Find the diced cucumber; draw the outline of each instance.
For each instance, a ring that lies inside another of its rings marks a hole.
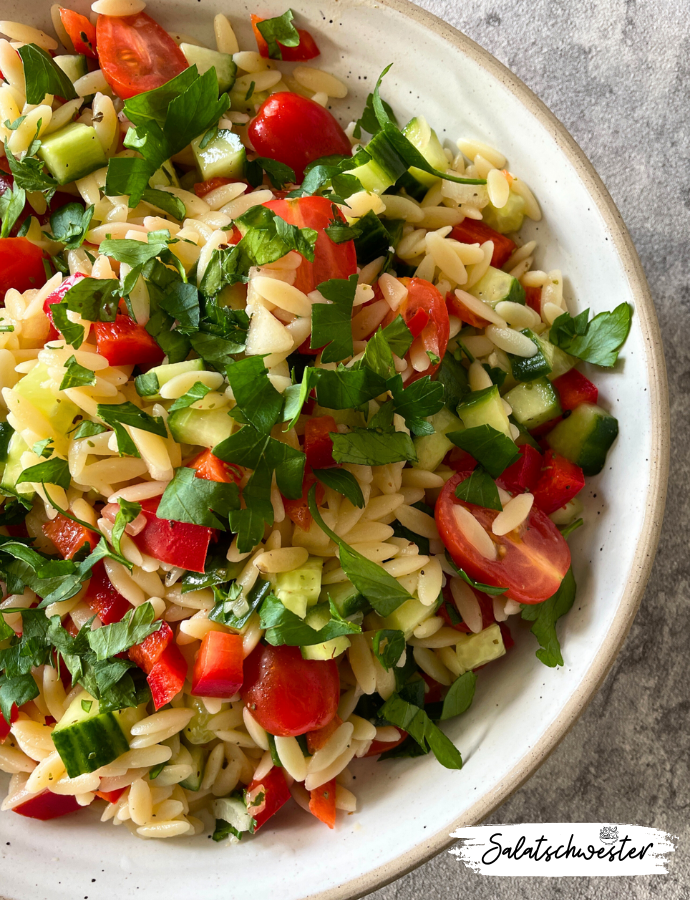
[[[525,203],[522,197],[511,191],[506,205],[501,208],[495,208],[491,202],[482,210],[483,221],[490,227],[502,234],[519,231],[523,224]]]
[[[350,640],[345,634],[322,643],[313,645],[304,646],[300,648],[302,657],[308,660],[327,660],[334,659],[344,653],[350,646]]]
[[[321,582],[323,562],[323,558],[311,557],[301,566],[291,571],[277,574],[274,591],[275,595],[283,604],[289,610],[302,618],[306,616],[308,607],[312,607],[317,604],[321,590]]]
[[[449,164],[440,141],[436,133],[429,125],[423,116],[416,116],[403,128],[403,133],[429,163],[434,168],[444,173]],[[439,182],[439,178],[416,167],[412,167],[409,172],[417,181],[428,188]]]
[[[517,279],[505,272],[490,265],[486,273],[473,287],[469,288],[469,293],[494,308],[500,301],[507,301],[525,305],[525,292],[523,287]]]
[[[75,54],[73,55],[60,55],[53,57],[53,61],[68,77],[72,83],[73,83],[88,73],[87,57],[82,54]]]
[[[535,439],[530,435],[528,430],[522,425],[520,425],[511,415],[512,423],[513,425],[514,423],[520,432],[518,436],[515,440],[517,446],[525,445],[526,444],[541,452],[541,448]]]
[[[568,525],[581,515],[584,509],[583,503],[579,495],[576,496],[562,507],[549,515],[550,520],[558,526],[563,526]]]
[[[180,187],[180,183],[173,164],[170,160],[166,160],[161,166],[151,177],[149,181],[149,186],[153,188],[160,187]]]
[[[203,779],[204,769],[207,757],[207,751],[204,746],[193,744],[187,747],[192,759],[193,770],[190,776],[181,782],[180,786],[185,789],[193,791],[199,791]]]
[[[231,90],[234,85],[236,78],[237,66],[230,54],[218,52],[207,48],[181,42],[180,49],[187,60],[190,66],[196,64],[199,75],[203,74],[211,68],[214,68],[218,80],[219,94]]]
[[[536,335],[536,340],[543,354],[551,367],[551,371],[548,376],[549,380],[553,381],[570,370],[577,364],[578,360],[550,342],[542,335]]]
[[[201,149],[201,144],[205,139],[205,135],[198,136],[191,144],[193,153],[204,181],[215,177],[242,178],[245,172],[246,152],[239,136],[227,129],[219,129],[217,135]]]
[[[94,128],[79,122],[74,122],[57,131],[42,138],[38,154],[57,181],[59,185],[66,185],[84,177],[105,166],[107,161],[102,147]]]
[[[475,634],[467,634],[459,633],[459,641],[456,646],[456,654],[458,662],[464,671],[474,669],[500,657],[506,652],[499,625],[495,623]]]
[[[458,415],[466,429],[483,425],[488,425],[509,437],[511,436],[510,425],[497,385],[471,393],[458,408]]]
[[[551,372],[551,366],[542,349],[541,342],[536,334],[530,329],[523,329],[521,333],[529,338],[537,346],[538,351],[534,356],[527,358],[509,354],[513,377],[519,382],[528,382],[540,377],[549,375]]]
[[[232,90],[229,94],[232,110],[246,113],[251,116],[255,115],[256,109],[259,106],[266,100],[269,95],[268,91],[263,91],[257,92],[252,90],[251,93],[245,90]]]
[[[84,690],[74,699],[52,732],[53,742],[64,764],[68,775],[73,778],[104,766],[129,750],[129,737],[131,726],[144,717],[138,708],[123,709],[116,712],[99,713],[99,702]]]
[[[56,396],[49,386],[52,382],[48,373],[48,366],[44,363],[38,363],[33,369],[16,383],[13,390],[39,411],[52,428],[52,436],[55,448],[61,455],[66,455],[69,443],[69,439],[67,435],[80,411],[72,401],[63,396]]]
[[[28,451],[28,447],[20,433],[16,432],[12,435],[9,444],[0,489],[16,492],[31,498],[35,492],[29,483],[16,484],[17,479],[23,470],[21,459],[22,454]]]
[[[609,449],[617,436],[619,428],[617,419],[595,404],[582,404],[572,411],[569,417],[560,422],[546,437],[547,443],[554,451],[581,467],[585,475],[596,475],[602,470]]]
[[[406,639],[412,636],[414,631],[421,623],[434,614],[436,607],[434,604],[427,606],[423,605],[419,599],[413,597],[403,603],[388,616],[383,619],[383,628],[403,631]]]
[[[151,368],[148,372],[135,378],[135,386],[138,394],[150,401],[158,401],[162,399],[159,393],[160,388],[177,375],[204,370],[204,364],[202,359],[194,359],[172,364],[166,364]]]
[[[241,798],[232,796],[215,799],[212,807],[214,818],[223,820],[229,824],[239,832],[253,832],[254,828],[254,820]]]
[[[414,444],[417,455],[417,461],[413,463],[414,467],[430,471],[434,471],[442,461],[445,456],[454,445],[445,435],[449,432],[463,430],[463,424],[457,416],[445,407],[427,419],[435,429],[434,435],[425,435],[414,438]]]
[[[512,408],[512,414],[518,424],[524,426],[527,430],[532,430],[558,416],[562,411],[558,396],[550,381],[545,376],[533,381],[519,384],[505,395],[505,399]]]
[[[345,618],[359,612],[367,612],[370,608],[369,602],[349,580],[340,583],[323,585],[319,597],[319,603],[331,600],[341,616]]]
[[[207,726],[211,716],[208,712],[202,699],[189,696],[186,700],[187,706],[195,710],[195,714],[183,731],[185,741],[189,744],[196,745],[205,744],[215,739],[215,734],[208,730]]]
[[[324,415],[328,415],[332,416],[336,423],[347,425],[352,428],[355,427],[366,427],[366,419],[360,411],[353,409],[346,409],[334,410],[320,406],[315,404],[313,413],[313,417],[318,417]]]
[[[364,190],[375,193],[380,194],[395,184],[396,179],[393,173],[383,167],[373,159],[364,164],[348,171],[348,174],[354,174],[360,181]]]
[[[189,407],[175,411],[168,416],[168,424],[171,434],[176,442],[201,446],[211,449],[233,434],[234,422],[225,409],[217,410],[197,410]]]

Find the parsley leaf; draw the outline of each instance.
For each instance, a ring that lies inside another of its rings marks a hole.
[[[29,192],[43,192],[48,203],[57,189],[58,184],[55,179],[44,172],[44,165],[42,161],[29,154],[25,155],[20,161],[13,155],[6,143],[5,148],[6,157],[13,177],[15,186]]]
[[[2,227],[0,230],[0,238],[5,238],[9,236],[11,231],[24,209],[26,200],[26,191],[15,183],[11,188],[7,188],[0,198],[0,217],[2,220]]]
[[[234,483],[225,483],[196,478],[196,471],[190,468],[182,467],[175,470],[174,476],[163,494],[157,513],[160,518],[189,523],[222,530],[226,530],[223,520],[232,512],[240,508],[238,485]]]
[[[359,277],[354,273],[347,279],[332,279],[319,285],[317,290],[329,303],[315,303],[312,307],[312,328],[310,346],[313,350],[324,347],[321,357],[322,363],[336,362],[353,355],[353,343],[351,322],[353,304]]]
[[[375,466],[402,461],[416,461],[417,457],[412,439],[404,432],[385,432],[375,429],[359,428],[355,427],[347,434],[333,434],[333,457],[336,462]]]
[[[25,703],[36,698],[40,692],[31,672],[4,679],[0,685],[0,710],[6,722],[10,723],[13,704],[20,708]]]
[[[242,255],[247,257],[250,265],[262,266],[278,260],[292,250],[299,252],[306,260],[313,262],[318,232],[310,228],[300,228],[287,222],[271,210],[264,206],[254,206],[234,221],[243,233],[243,238],[237,246]]]
[[[628,335],[631,326],[632,308],[630,304],[623,302],[611,312],[601,312],[588,322],[589,309],[584,311],[574,318],[566,312],[555,320],[549,332],[549,341],[576,358],[605,367],[612,367],[616,362],[620,350]]]
[[[417,706],[405,700],[397,693],[393,693],[380,710],[380,715],[392,724],[408,732],[424,751],[431,749],[439,762],[447,768],[458,769],[462,768],[462,759],[460,753],[450,740],[431,720],[425,711]]]
[[[402,316],[398,315],[392,322],[383,329],[383,335],[387,342],[392,352],[397,356],[402,359],[409,349],[414,339]]]
[[[261,628],[266,629],[265,638],[268,643],[274,646],[286,645],[291,646],[308,646],[321,643],[343,635],[361,633],[360,626],[344,620],[338,616],[333,618],[319,630],[313,628],[297,615],[289,610],[274,595],[268,594],[260,609]]]
[[[51,305],[51,312],[54,325],[64,338],[67,343],[77,349],[82,345],[84,338],[85,330],[83,325],[72,322],[68,315],[68,309],[65,303],[59,303]]]
[[[73,354],[65,363],[66,372],[60,384],[60,391],[69,388],[96,384],[96,376],[94,372],[78,364]]]
[[[477,676],[473,671],[468,671],[455,680],[451,686],[443,702],[441,720],[447,720],[463,713],[468,709],[472,702],[474,694]]]
[[[123,498],[118,498],[119,509],[112,530],[112,544],[117,554],[121,554],[121,549],[120,545],[121,539],[127,525],[135,520],[141,512],[141,504],[134,502],[128,501]]]
[[[95,210],[94,204],[84,208],[82,204],[74,202],[64,205],[51,214],[50,221],[52,236],[54,240],[65,244],[64,250],[78,249],[83,244]]]
[[[237,610],[238,602],[241,598],[241,588],[233,581],[226,592],[217,586],[213,585],[215,600],[215,604],[207,617],[211,620],[238,630],[242,629],[253,612],[259,607],[271,590],[271,583],[259,578],[243,603],[246,610],[240,614]]]
[[[76,428],[72,436],[74,440],[77,440],[97,435],[108,430],[107,427],[99,423],[88,421],[82,421]]]
[[[96,655],[97,660],[104,660],[127,650],[135,644],[140,643],[151,634],[160,629],[162,622],[155,620],[155,612],[151,603],[146,602],[127,613],[121,621],[89,632],[87,636],[89,645]]]
[[[155,418],[144,412],[129,401],[119,404],[97,404],[97,416],[113,427],[120,425],[125,425],[167,438],[166,426],[162,417]]]
[[[269,58],[273,59],[282,60],[282,54],[279,44],[288,47],[297,47],[300,43],[300,35],[292,22],[295,14],[289,9],[280,16],[263,20],[256,23],[257,28],[268,45]]]
[[[405,649],[406,645],[404,632],[396,629],[382,629],[375,633],[373,639],[373,652],[381,664],[387,671],[396,665]]]
[[[259,432],[268,433],[279,418],[283,404],[283,397],[275,388],[269,379],[262,356],[250,356],[227,367],[227,377],[238,406],[247,421],[253,425]]]
[[[584,524],[584,520],[582,518],[578,518],[573,521],[567,525],[563,526],[558,526],[564,539],[566,539],[576,530]]]
[[[484,584],[473,580],[465,571],[457,566],[447,550],[445,556],[447,561],[457,575],[473,588],[481,592],[491,595],[499,595],[506,592],[507,588]]]
[[[35,443],[32,447],[32,452],[38,456],[47,459],[51,457],[54,451],[53,442],[53,438],[47,438]]]
[[[362,136],[362,131],[368,132],[372,136],[376,134],[381,128],[374,112],[373,103],[373,93],[369,93],[361,116],[356,122],[355,128],[353,132],[353,136],[358,139]],[[390,120],[397,125],[397,121],[394,113],[391,107],[385,100],[381,99],[380,101]]]
[[[456,497],[469,503],[475,504],[481,507],[499,511],[503,509],[496,484],[489,474],[480,467],[474,470],[467,479],[457,485],[455,492]]]
[[[531,630],[540,644],[540,648],[536,653],[537,658],[543,663],[550,667],[562,666],[564,663],[556,630],[556,621],[567,613],[573,605],[576,593],[576,584],[571,567],[564,577],[558,590],[552,597],[542,603],[530,605],[522,605],[521,618],[533,622]]]
[[[321,371],[307,365],[303,370],[301,383],[295,383],[287,387],[283,393],[284,403],[282,418],[287,423],[284,431],[289,431],[294,425],[300,415],[309,393],[318,381]]]
[[[69,471],[69,466],[67,461],[56,457],[45,462],[34,465],[23,470],[17,479],[16,484],[27,483],[32,483],[36,484],[45,483],[59,486],[66,490],[70,488],[71,478]]]
[[[41,104],[46,94],[58,95],[67,100],[75,99],[77,94],[70,79],[54,61],[49,53],[32,43],[22,45],[17,51],[22,60],[26,85],[26,99],[28,104]]]
[[[437,381],[443,385],[444,393],[444,401],[446,408],[455,413],[458,406],[470,392],[467,371],[451,352],[446,352],[443,357],[437,373]]]
[[[494,478],[499,477],[505,469],[519,458],[519,451],[514,442],[504,434],[491,426],[486,424],[459,431],[451,432],[446,435],[454,444],[470,453],[486,470]]]
[[[374,335],[368,339],[364,355],[357,365],[361,367],[369,368],[382,378],[387,380],[394,375],[395,370],[392,352],[385,337],[381,328],[378,328]],[[402,389],[402,381],[400,381],[400,386]]]
[[[355,506],[359,508],[363,508],[365,504],[364,498],[359,484],[354,476],[348,470],[337,468],[315,469],[312,470],[318,481],[346,497]]]
[[[377,397],[386,390],[386,380],[368,368],[347,368],[343,365],[334,370],[319,369],[316,390],[319,405],[328,409],[356,409],[368,401]]]
[[[294,170],[285,164],[273,159],[261,157],[258,157],[246,163],[245,170],[246,177],[250,184],[255,188],[262,184],[263,180],[263,172],[267,174],[274,188],[279,189],[283,189],[285,183],[295,183],[296,178]]]
[[[430,376],[425,376],[413,382],[404,389],[401,375],[396,375],[392,380],[389,385],[393,398],[396,412],[404,418],[408,428],[416,435],[434,434],[433,426],[426,421],[426,417],[433,415],[443,409],[443,386],[435,381],[431,381]]]
[[[71,311],[76,312],[83,318],[93,322],[98,321],[113,322],[117,314],[120,297],[120,286],[118,281],[114,279],[100,279],[89,277],[79,278],[65,294],[59,306]],[[54,304],[52,308],[53,315],[58,306]]]

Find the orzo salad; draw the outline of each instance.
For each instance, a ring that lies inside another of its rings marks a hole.
[[[318,66],[318,35],[297,27],[292,9],[275,18],[251,17],[258,49],[240,49],[228,17],[214,18],[215,50],[152,19],[140,0],[97,0],[91,16],[53,6],[54,37],[21,23],[0,22],[0,217],[0,381],[2,401],[0,428],[0,769],[11,776],[2,809],[44,821],[94,806],[102,818],[145,839],[206,834],[233,842],[263,827],[290,799],[333,829],[338,812],[358,809],[352,783],[363,756],[385,760],[433,753],[446,768],[461,769],[463,759],[442,725],[472,703],[478,669],[510,652],[520,619],[529,622],[546,666],[563,665],[555,623],[573,604],[576,589],[566,537],[580,525],[585,477],[600,473],[619,426],[579,364],[613,367],[631,324],[628,304],[595,316],[568,311],[561,272],[535,268],[536,242],[519,237],[524,219],[542,218],[536,198],[499,151],[467,136],[450,145],[419,114],[403,126],[381,94],[396,75],[386,68],[358,118],[344,129],[337,119],[347,85]]]

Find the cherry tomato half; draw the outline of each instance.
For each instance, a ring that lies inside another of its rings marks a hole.
[[[259,155],[279,161],[293,168],[298,184],[303,180],[305,167],[315,160],[332,155],[351,155],[350,142],[340,125],[328,110],[311,100],[292,92],[278,92],[269,96],[261,105],[256,116],[250,123],[248,131],[252,144]]]
[[[96,30],[88,18],[72,10],[60,7],[59,13],[62,24],[72,42],[75,53],[85,55],[93,59],[97,58],[96,45]]]
[[[455,488],[467,475],[461,472],[452,477],[444,486],[436,502],[435,517],[440,536],[456,564],[475,580],[483,583],[508,588],[506,596],[521,603],[532,604],[539,603],[551,597],[557,590],[570,565],[571,557],[568,545],[556,527],[546,515],[534,507],[525,523],[507,535],[497,536],[492,533],[491,526],[498,513],[458,499],[455,495]],[[470,511],[497,547],[497,559],[490,560],[480,554],[463,533],[453,511],[459,505]]]
[[[45,255],[42,250],[26,238],[22,237],[0,238],[0,301],[3,301],[5,294],[11,287],[22,293],[27,290],[40,288],[47,282],[46,273],[43,263]]]
[[[301,228],[308,227],[318,231],[313,264],[304,259],[297,270],[294,286],[306,293],[313,291],[319,284],[330,279],[346,279],[357,272],[357,262],[354,241],[347,241],[336,245],[324,231],[334,217],[333,204],[324,197],[311,196],[297,199],[282,199],[269,201],[264,205],[290,224]]]
[[[295,48],[279,44],[282,60],[288,62],[304,61],[312,59],[320,55],[320,51],[311,33],[304,29],[297,29],[299,36],[299,43]],[[264,17],[252,14],[251,18],[252,26],[260,55],[264,58],[269,58],[269,50],[267,42],[257,27],[260,22],[264,21]]]
[[[334,660],[315,661],[302,659],[299,647],[260,645],[244,660],[244,682],[241,692],[242,699],[260,725],[273,735],[282,736],[294,736],[322,728],[335,717],[338,705],[340,685],[337,665]]]
[[[381,324],[384,328],[401,315],[416,336],[411,351],[421,347],[429,356],[429,367],[422,371],[412,370],[406,381],[410,383],[426,375],[432,376],[437,370],[447,347],[450,330],[448,312],[444,298],[434,285],[422,278],[401,278],[400,281],[408,288],[408,294],[396,311],[391,310]],[[419,311],[427,315],[426,321],[419,317]],[[435,357],[439,362],[434,362]],[[419,328],[423,321],[423,327]]]
[[[163,28],[146,13],[141,12],[135,15],[114,17],[99,14],[96,30],[99,62],[106,80],[118,96],[123,99],[160,87],[188,67],[188,62],[175,42]]]

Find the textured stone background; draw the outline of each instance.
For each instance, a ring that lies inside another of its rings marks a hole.
[[[644,601],[623,650],[604,685],[580,721],[532,779],[488,820],[492,823],[606,821],[643,824],[667,830],[681,837],[668,877],[578,879],[490,878],[476,875],[446,853],[371,896],[370,900],[410,900],[421,897],[437,900],[581,900],[619,898],[679,900],[690,896],[690,742],[688,684],[690,629],[687,600],[690,569],[687,480],[690,466],[688,427],[690,376],[690,277],[690,109],[687,102],[690,73],[690,8],[685,0],[418,0],[419,4],[460,29],[506,64],[544,101],[569,130],[599,172],[623,215],[644,265],[657,308],[665,346],[671,394],[672,434],[671,480],[664,529],[654,570]]]

